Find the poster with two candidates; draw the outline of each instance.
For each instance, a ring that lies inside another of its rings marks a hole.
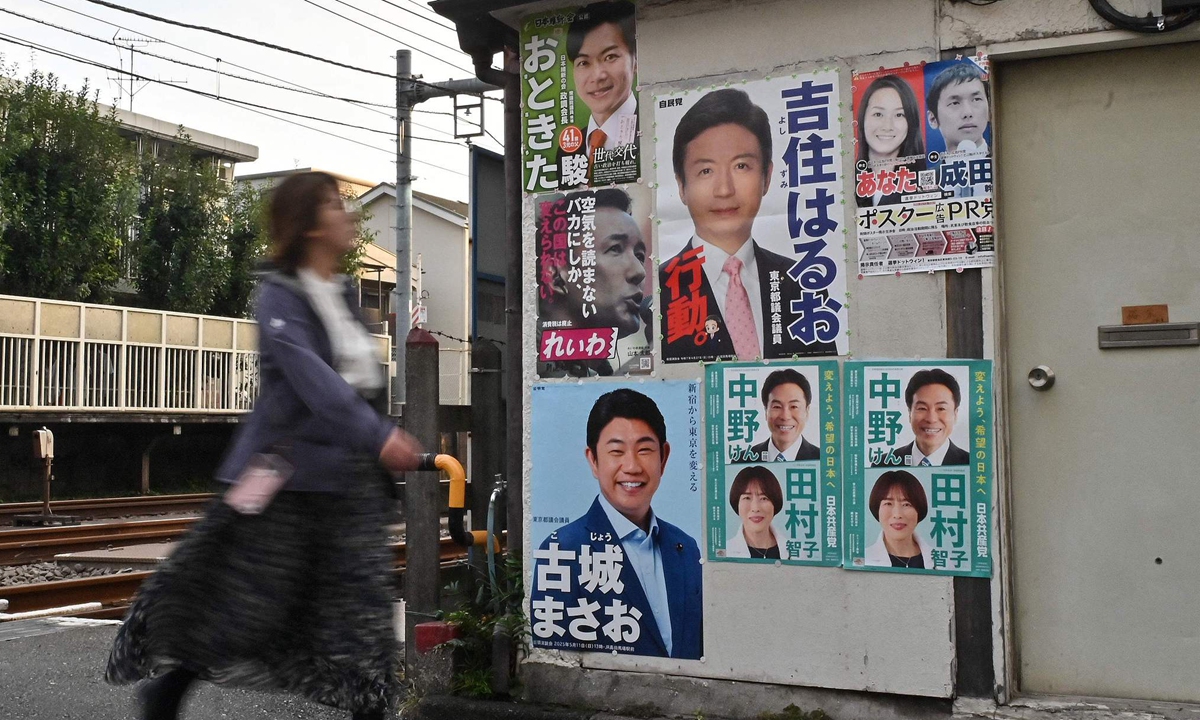
[[[852,81],[855,172],[852,184],[855,203],[860,274],[872,275],[992,266],[995,258],[992,139],[989,66],[985,57],[975,57],[855,73]]]
[[[531,503],[530,543],[534,562],[530,612],[532,643],[536,648],[690,659],[701,659],[703,648],[702,558],[700,550],[703,416],[698,381],[638,381],[535,385],[532,390]]]
[[[706,368],[707,514],[709,559],[717,561],[837,566],[841,564],[841,496],[840,374],[836,361],[778,363],[719,363]]]
[[[988,577],[992,576],[991,527],[994,442],[992,411],[992,362],[981,360],[847,362],[845,366],[846,488],[844,565],[847,569]]]

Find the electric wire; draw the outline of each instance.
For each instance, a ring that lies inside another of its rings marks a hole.
[[[450,51],[455,54],[460,55],[465,55],[462,50],[451,46],[386,19],[378,15],[371,13],[356,6],[352,5],[344,0],[332,0],[335,2],[365,15],[379,21],[387,24],[414,35]],[[455,68],[465,72],[472,72],[471,70],[462,67],[458,65],[454,65]]]
[[[29,43],[0,32],[0,40],[5,42],[114,72],[125,74],[140,80],[162,84],[191,93],[200,95],[287,123],[337,138],[391,155],[396,152],[350,138],[273,115],[263,110],[283,113],[309,119],[341,125],[347,124],[334,121],[254,104],[175,85],[136,74],[34,43]],[[467,174],[459,171],[413,157],[412,161],[463,176]],[[410,136],[414,140],[419,140],[450,144],[461,146],[456,142]],[[384,132],[351,125],[350,127],[378,132]]]
[[[335,11],[329,8],[323,6],[311,0],[302,0],[306,3],[376,34],[409,49],[421,53],[426,53],[430,57],[463,72],[470,72],[469,70],[425,51],[419,49],[394,37]]]
[[[309,94],[348,103],[383,116],[394,121],[395,116],[373,108],[371,103],[344,98],[340,98],[276,76],[204,53],[123,25],[118,24],[56,3],[51,0],[38,0],[42,3],[115,28],[135,33],[154,41],[221,63],[292,86]],[[413,112],[432,114],[453,115],[449,113],[417,108],[413,108]],[[289,91],[291,88],[263,83]],[[220,73],[224,71],[209,68],[201,68],[214,72]],[[380,106],[394,109],[393,105],[380,105]],[[183,62],[162,57],[171,62]],[[99,40],[111,44],[115,44],[103,39]],[[485,99],[495,99],[484,95]],[[60,28],[72,32],[76,32],[65,28]]]
[[[408,13],[442,28],[456,32],[456,28],[442,22],[436,18],[424,15],[399,5],[389,0],[382,0],[380,1],[403,12]]]
[[[1178,30],[1200,20],[1200,8],[1192,8],[1170,15],[1138,17],[1122,13],[1116,10],[1108,0],[1089,0],[1090,5],[1098,15],[1111,24],[1121,29],[1141,33],[1156,34]]]
[[[144,55],[194,69],[217,73],[222,76],[297,93],[341,101],[357,105],[394,109],[394,105],[334,96],[317,91],[291,87],[247,77],[169,57],[144,50],[136,51]],[[0,7],[0,11],[33,22],[97,42],[120,48],[125,48],[118,43],[107,39],[98,37],[76,30]],[[388,118],[395,120],[394,115]]]
[[[103,0],[84,0],[90,3],[122,12],[176,26],[210,33],[291,54],[343,68],[377,76],[395,79],[393,74],[356,66],[267,42],[239,35],[222,30],[205,26],[186,23],[130,8]]]

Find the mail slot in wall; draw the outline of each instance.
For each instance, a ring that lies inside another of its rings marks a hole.
[[[1200,322],[1179,322],[1136,325],[1098,326],[1098,343],[1100,349],[1139,348],[1185,346],[1200,346]]]

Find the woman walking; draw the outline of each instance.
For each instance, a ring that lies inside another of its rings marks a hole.
[[[386,402],[386,379],[373,342],[355,309],[352,287],[335,269],[354,244],[354,225],[332,176],[309,171],[288,177],[271,193],[270,232],[275,270],[262,280],[256,312],[259,325],[261,391],[252,414],[243,422],[217,475],[231,487],[182,541],[167,562],[145,582],[115,639],[105,677],[112,684],[153,678],[139,690],[144,720],[174,720],[187,689],[197,680],[256,689],[285,691],[352,712],[355,720],[382,718],[396,704],[398,656],[392,620],[391,571],[394,558],[386,540],[392,505],[379,465],[393,472],[415,469],[418,445],[372,405]]]

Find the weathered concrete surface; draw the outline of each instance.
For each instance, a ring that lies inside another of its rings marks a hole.
[[[940,699],[818,689],[710,679],[700,679],[649,673],[634,673],[575,668],[538,663],[526,663],[522,668],[521,680],[529,700],[646,717],[656,713],[671,717],[754,718],[765,712],[779,712],[792,703],[806,712],[821,709],[835,719],[904,720],[931,720],[951,717],[951,701]]]

